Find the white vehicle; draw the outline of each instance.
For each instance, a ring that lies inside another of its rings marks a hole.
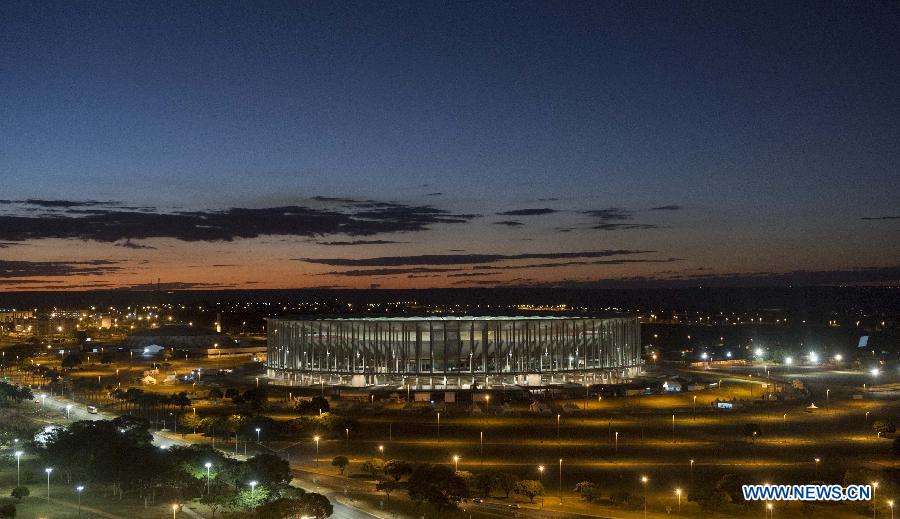
[[[87,408],[86,409],[89,414],[98,414],[98,410],[97,407],[93,406],[87,406]]]

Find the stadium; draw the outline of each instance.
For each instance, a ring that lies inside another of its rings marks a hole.
[[[269,318],[268,323],[268,375],[275,384],[303,386],[328,385],[359,387],[410,387],[424,389],[468,389],[514,385],[536,387],[571,383],[584,384],[625,382],[640,372],[641,362],[639,321],[637,317],[616,315],[601,317],[525,316],[505,317],[438,316],[418,317],[327,317]]]

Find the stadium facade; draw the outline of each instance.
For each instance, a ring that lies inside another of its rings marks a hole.
[[[327,317],[269,318],[267,327],[268,339],[267,365],[269,377],[278,385],[339,385],[360,387],[391,386],[430,389],[461,389],[518,385],[535,387],[568,383],[622,383],[638,374],[641,367],[639,318],[626,316],[593,317],[531,316],[511,317],[430,316],[426,317]]]

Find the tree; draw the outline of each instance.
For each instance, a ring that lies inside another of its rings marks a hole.
[[[331,465],[337,467],[341,475],[343,475],[345,469],[349,464],[349,459],[345,456],[337,456],[332,459]]]
[[[495,474],[490,472],[486,472],[484,473],[480,473],[475,477],[474,484],[475,488],[485,497],[490,497],[491,492],[497,485]]]
[[[303,504],[302,515],[319,518],[328,518],[333,512],[333,507],[329,500],[323,495],[316,493],[308,493],[302,498]]]
[[[188,429],[192,429],[195,435],[197,430],[202,424],[202,420],[197,414],[193,413],[189,413],[185,414],[182,414],[180,419],[183,430]]]
[[[276,455],[270,454],[259,454],[246,461],[251,474],[260,484],[270,485],[283,484],[290,482],[293,476],[288,461]]]
[[[402,477],[407,476],[412,473],[412,466],[407,462],[399,460],[389,460],[384,466],[383,470],[385,474],[391,476],[397,483]]]
[[[601,496],[601,491],[599,486],[594,483],[586,481],[578,482],[574,489],[582,498],[589,502],[599,499]]]
[[[28,487],[24,486],[20,486],[13,488],[10,495],[17,500],[21,501],[25,497],[30,496],[30,491]]]
[[[460,500],[468,496],[468,491],[464,481],[456,475],[451,468],[443,465],[422,464],[415,469],[409,478],[408,485],[408,492],[411,499],[417,502],[425,502],[435,507],[440,511],[445,509],[454,510]]]
[[[536,480],[522,480],[517,482],[514,490],[516,494],[522,495],[529,498],[530,502],[533,503],[536,496],[544,495],[544,489],[541,483]]]
[[[503,472],[498,472],[495,476],[497,489],[505,493],[506,498],[508,498],[510,493],[515,489],[516,484],[518,481],[518,477],[514,474]]]
[[[373,477],[384,470],[384,461],[378,458],[375,458],[365,461],[362,467],[363,472],[369,474]]]
[[[0,506],[0,518],[14,518],[16,515],[16,506],[12,503],[2,503]]]
[[[695,491],[691,491],[687,500],[697,503],[703,512],[712,513],[720,511],[728,504],[729,498],[728,494],[724,491],[718,488],[708,488],[702,487]]]
[[[881,419],[873,421],[873,428],[879,438],[886,434],[890,433],[894,433],[896,430],[895,424],[891,420],[887,419]]]
[[[321,413],[326,413],[330,412],[330,405],[327,399],[321,396],[316,396],[308,401],[300,401],[295,407],[296,412],[301,415],[317,415]]]
[[[762,432],[758,424],[754,423],[748,423],[744,425],[743,432],[744,436],[751,438],[751,440],[755,440],[757,436],[761,436]]]
[[[388,480],[381,480],[376,485],[376,490],[379,491],[384,492],[389,501],[389,497],[392,492],[402,487],[402,485],[396,481]]]
[[[222,481],[216,478],[210,487],[210,491],[202,495],[198,501],[210,508],[213,519],[219,509],[230,507],[233,502],[237,492],[234,488]]]

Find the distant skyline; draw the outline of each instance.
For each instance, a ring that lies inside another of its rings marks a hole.
[[[900,3],[437,2],[354,2],[213,4],[202,2],[10,2],[0,7],[0,291],[145,287],[160,280],[164,288],[402,288],[522,286],[611,287],[867,284],[900,284]]]

